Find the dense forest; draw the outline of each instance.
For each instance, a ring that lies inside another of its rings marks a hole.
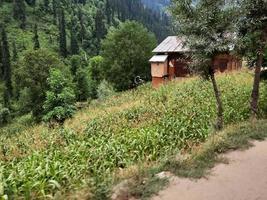
[[[171,5],[170,4],[170,0],[142,0],[143,3],[150,8],[155,9],[153,10],[165,11],[167,6]]]
[[[156,44],[156,40],[160,41],[170,33],[169,18],[164,12],[145,6],[141,0],[22,0],[0,0],[1,45],[0,60],[1,69],[0,90],[1,95],[0,102],[0,123],[4,124],[12,118],[31,112],[36,120],[40,121],[45,113],[49,113],[49,105],[45,106],[45,100],[49,99],[48,88],[53,91],[53,79],[65,81],[61,78],[68,77],[61,89],[68,88],[70,93],[64,93],[65,97],[64,105],[68,103],[72,104],[77,101],[86,101],[90,99],[98,98],[102,94],[97,94],[98,86],[104,90],[106,86],[112,90],[106,80],[112,83],[114,90],[120,91],[134,87],[134,77],[141,74],[144,79],[150,80],[148,60],[152,49]],[[102,41],[110,31],[109,40],[116,40],[122,45],[110,59],[109,56],[114,50],[118,43],[113,44],[106,41],[105,47],[101,47]],[[145,52],[141,55],[133,55],[141,58],[136,63],[128,62],[127,58],[132,59],[130,48],[136,48],[136,52]],[[71,107],[67,107],[62,110],[58,111],[66,117],[70,117],[75,109]],[[123,38],[116,38],[113,28],[122,33]],[[128,51],[122,51],[121,57],[117,60],[120,50],[128,47]],[[54,71],[49,68],[57,67],[60,71]],[[55,88],[55,95],[60,88]],[[103,69],[104,64],[109,69]],[[127,24],[122,25],[123,21]],[[50,107],[54,109],[55,105]]]

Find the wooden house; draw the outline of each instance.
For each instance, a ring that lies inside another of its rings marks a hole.
[[[191,59],[187,56],[190,51],[187,47],[185,47],[183,43],[183,39],[176,36],[169,36],[160,44],[153,50],[154,56],[150,59],[151,67],[152,83],[153,87],[157,87],[162,84],[170,80],[172,80],[178,77],[185,77],[190,75],[190,71],[188,65]],[[216,71],[222,72],[236,70],[241,68],[242,64],[242,60],[232,55],[228,54],[219,54],[214,60],[213,65]]]

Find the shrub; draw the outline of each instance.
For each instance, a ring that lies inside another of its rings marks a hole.
[[[75,112],[75,105],[74,107],[75,99],[75,95],[73,89],[72,89],[68,79],[62,74],[60,70],[56,69],[52,69],[50,72],[50,76],[48,80],[49,89],[46,93],[46,100],[43,107],[44,107],[44,111],[45,115],[44,114],[43,120],[49,122],[56,122],[60,124],[64,123],[64,121],[68,118],[72,117]]]
[[[10,120],[10,113],[9,109],[4,107],[0,104],[0,126],[7,124]]]
[[[111,84],[110,84],[105,80],[103,80],[99,85],[97,89],[97,96],[99,100],[103,100],[112,95],[115,93],[113,88]]]

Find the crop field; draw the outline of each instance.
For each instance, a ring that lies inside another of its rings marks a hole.
[[[94,101],[88,107],[78,112],[74,118],[66,122],[64,126],[51,129],[45,125],[34,125],[30,122],[29,117],[25,116],[16,123],[0,129],[0,197],[5,195],[12,199],[48,199],[52,198],[59,199],[108,199],[113,183],[128,169],[135,166],[159,162],[163,159],[189,147],[204,142],[208,135],[213,132],[213,124],[216,118],[216,106],[211,83],[197,78],[192,78],[171,83],[156,90],[152,89],[150,85],[144,85],[135,90],[121,93],[102,102]],[[224,107],[225,124],[238,123],[249,118],[249,102],[253,76],[248,72],[237,72],[232,74],[218,75],[218,83],[222,92]]]

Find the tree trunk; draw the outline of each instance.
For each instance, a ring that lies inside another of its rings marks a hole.
[[[216,82],[214,70],[212,69],[210,73],[210,77],[212,82],[213,87],[215,96],[216,97],[217,109],[217,121],[215,125],[216,130],[221,130],[223,127],[223,106],[221,98],[221,94],[218,88],[217,82]]]
[[[259,113],[258,105],[259,97],[260,81],[260,77],[261,71],[263,60],[263,52],[260,52],[257,56],[257,61],[255,70],[255,74],[254,79],[253,88],[251,96],[251,118],[252,120],[256,119]]]
[[[251,96],[251,119],[254,120],[256,119],[259,113],[259,109],[258,105],[259,99],[260,81],[261,70],[263,62],[264,56],[264,50],[266,45],[267,37],[267,29],[263,31],[261,38],[261,45],[258,52],[257,56],[257,60],[255,70],[255,74],[254,79],[253,88]]]

